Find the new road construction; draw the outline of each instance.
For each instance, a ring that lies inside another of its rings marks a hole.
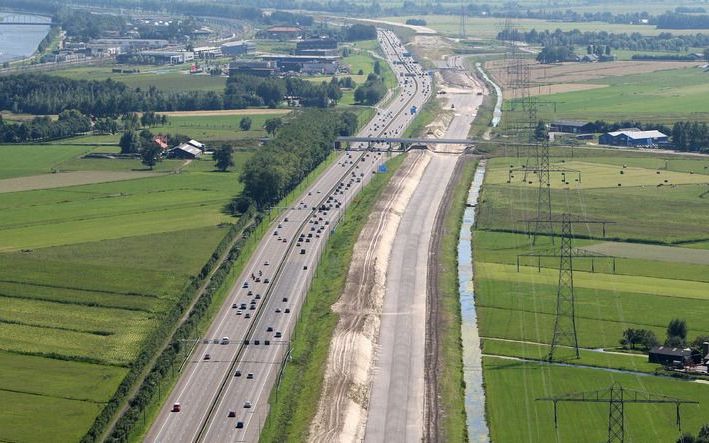
[[[298,202],[280,214],[256,250],[215,318],[206,335],[195,348],[176,385],[146,437],[150,442],[227,441],[257,441],[261,426],[269,411],[268,398],[288,354],[290,337],[322,250],[331,231],[342,216],[347,205],[370,179],[384,161],[384,153],[360,152],[341,152],[333,164],[312,184]],[[379,30],[379,43],[399,82],[398,94],[360,132],[364,135],[399,136],[415,116],[411,109],[421,108],[431,93],[431,79],[409,55],[393,32]]]

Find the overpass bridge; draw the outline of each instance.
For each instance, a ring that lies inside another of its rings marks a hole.
[[[474,146],[474,140],[468,139],[426,138],[378,137],[341,136],[336,138],[334,145],[334,150],[343,149],[356,151],[369,150],[379,150],[405,152],[414,149],[427,149],[431,146],[444,144],[453,145],[464,145],[466,148]]]

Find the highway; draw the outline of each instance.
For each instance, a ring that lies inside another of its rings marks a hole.
[[[426,421],[424,416],[426,320],[428,275],[432,251],[430,246],[437,214],[459,157],[465,147],[458,145],[440,152],[426,151],[408,155],[429,156],[430,160],[403,214],[390,255],[386,275],[386,284],[376,361],[374,366],[365,436],[366,442],[421,442]],[[455,69],[443,78],[453,87],[447,89],[447,108],[454,111],[454,116],[447,128],[444,138],[466,138],[472,122],[482,101],[483,86],[466,72],[461,59],[455,56],[448,59],[448,66]]]
[[[178,381],[144,440],[151,442],[240,441],[256,441],[269,409],[268,398],[287,355],[290,338],[322,250],[331,231],[342,216],[347,205],[370,179],[385,159],[381,152],[340,152],[336,162],[313,183],[294,206],[285,210],[272,225],[247,264],[212,323],[204,340],[197,345]],[[361,131],[360,135],[399,136],[415,116],[410,111],[413,105],[420,109],[432,91],[430,78],[412,58],[404,56],[405,49],[392,32],[379,30],[380,45],[399,82],[398,95],[394,96]],[[174,403],[180,403],[180,412],[171,412]]]

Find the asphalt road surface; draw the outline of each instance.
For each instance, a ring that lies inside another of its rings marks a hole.
[[[290,337],[322,249],[330,232],[342,215],[346,206],[370,179],[385,159],[381,152],[360,152],[341,153],[335,163],[316,180],[298,202],[283,212],[272,225],[250,260],[216,316],[205,338],[195,348],[177,383],[146,437],[149,442],[236,441],[256,441],[269,410],[268,400],[287,355]],[[379,31],[380,44],[399,81],[399,94],[393,97],[363,129],[360,135],[399,136],[415,116],[409,111],[413,105],[420,109],[430,94],[431,84],[429,76],[409,57],[403,55],[406,51],[391,31]],[[180,412],[170,411],[175,403],[180,403]]]
[[[435,218],[458,159],[458,155],[447,153],[438,153],[427,151],[409,155],[423,155],[432,157],[402,217],[388,263],[385,294],[377,353],[371,390],[365,438],[367,442],[417,442],[422,440],[424,422],[424,379],[427,287],[430,247]],[[447,93],[447,106],[456,113],[445,134],[446,138],[466,138],[472,121],[483,98],[476,94],[484,89],[475,80],[466,74],[459,58],[451,57],[448,66],[461,69],[456,83],[465,85],[464,89]],[[445,147],[446,151],[463,152],[464,146]]]

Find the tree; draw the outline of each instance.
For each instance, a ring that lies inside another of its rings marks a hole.
[[[667,327],[667,345],[672,346],[683,346],[686,340],[687,334],[687,325],[685,320],[681,319],[672,319],[669,323]]]
[[[232,147],[226,144],[224,144],[215,150],[214,155],[215,165],[219,171],[224,172],[230,167],[234,166],[233,155],[233,151]]]
[[[125,131],[121,137],[119,141],[119,145],[121,149],[121,154],[129,154],[136,153],[140,150],[141,146],[139,138],[136,132],[132,131]]]
[[[658,345],[659,343],[655,335],[652,331],[644,329],[638,329],[628,328],[623,333],[623,337],[620,341],[620,344],[625,347],[628,347],[633,350],[636,349],[636,345],[640,345],[645,350],[647,350]]]
[[[709,47],[708,47],[704,49],[703,53],[705,61],[709,62]]]
[[[155,143],[151,143],[142,147],[140,153],[141,159],[141,163],[146,166],[148,166],[152,171],[157,162],[162,160],[161,155],[161,150]]]
[[[241,119],[239,123],[239,126],[242,131],[249,131],[252,125],[252,120],[249,116],[241,118]]]
[[[537,124],[534,131],[534,137],[537,141],[541,141],[547,139],[547,130],[546,126],[544,122],[540,120]]]
[[[709,443],[709,424],[704,424],[700,429],[696,437],[688,432],[684,433],[682,436],[677,439],[676,443]]]
[[[381,64],[379,60],[376,60],[373,66],[373,72],[378,75],[381,75],[382,71]]]
[[[272,136],[275,135],[278,130],[283,124],[283,122],[281,118],[270,118],[265,121],[264,128],[268,134]]]

